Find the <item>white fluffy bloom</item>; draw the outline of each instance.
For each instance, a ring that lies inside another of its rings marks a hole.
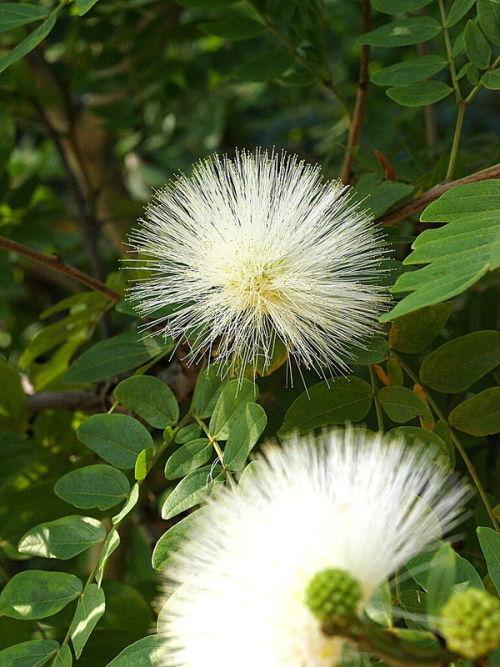
[[[257,467],[258,472],[233,491],[224,490],[209,502],[165,573],[175,590],[164,607],[162,629],[166,635],[165,664],[180,667],[234,667],[332,667],[338,658],[341,645],[338,639],[326,637],[305,603],[306,587],[315,574],[329,567],[345,569],[362,584],[361,609],[379,585],[388,579],[399,567],[454,526],[461,517],[468,489],[451,475],[436,466],[430,450],[396,440],[384,443],[380,436],[368,437],[363,433],[348,430],[299,439],[295,436],[283,448],[269,447]]]
[[[349,358],[348,346],[361,344],[376,331],[378,317],[386,302],[385,290],[380,287],[380,260],[385,251],[380,232],[364,209],[353,201],[348,188],[337,181],[327,182],[322,178],[319,167],[308,166],[294,156],[257,150],[255,154],[240,152],[233,160],[216,156],[197,164],[191,177],[182,176],[155,195],[140,228],[131,234],[131,245],[147,258],[136,265],[150,269],[152,277],[137,283],[131,290],[131,297],[137,301],[139,313],[147,317],[164,306],[173,306],[173,312],[158,318],[151,324],[177,339],[189,337],[192,361],[209,350],[216,360],[268,365],[278,338],[298,364],[321,371],[325,366],[345,372]]]

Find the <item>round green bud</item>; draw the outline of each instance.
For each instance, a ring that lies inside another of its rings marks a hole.
[[[361,587],[358,581],[345,570],[332,568],[328,568],[316,574],[312,579],[306,589],[305,600],[307,605],[311,611],[322,623],[329,622],[337,624],[343,624],[356,615],[357,606],[361,598]]]
[[[449,649],[465,657],[473,660],[487,655],[500,646],[500,599],[491,595],[485,591],[474,588],[469,588],[453,595],[441,610],[442,617],[440,625],[440,629]]]

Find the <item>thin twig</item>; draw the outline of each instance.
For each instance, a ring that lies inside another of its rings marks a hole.
[[[412,201],[377,219],[377,222],[385,224],[394,224],[420,211],[432,202],[439,198],[442,194],[456,186],[500,177],[500,163],[453,181],[439,184],[435,186]]]
[[[498,531],[500,527],[487,496],[475,469],[465,449],[443,412],[435,401],[427,388],[425,388],[426,397],[429,404],[438,418],[447,423],[449,427],[452,440],[462,459],[475,485],[494,528]],[[415,383],[420,384],[420,380],[414,372],[398,354],[397,358],[402,368]]]
[[[350,126],[347,144],[340,173],[340,179],[346,184],[350,182],[354,156],[354,152],[359,143],[365,117],[367,94],[369,79],[368,71],[369,67],[370,51],[370,45],[363,45],[361,48],[361,53],[358,82],[355,105],[352,120]],[[371,5],[370,0],[362,0],[362,25],[363,33],[368,33],[371,29]]]
[[[372,366],[369,366],[369,371],[374,400],[376,412],[378,427],[379,432],[384,433],[384,422],[383,415],[379,400],[377,394],[377,386],[375,378],[375,375],[373,371]]]
[[[121,294],[110,288],[99,280],[76,268],[66,264],[60,257],[50,257],[36,251],[6,237],[0,236],[0,248],[17,253],[49,268],[65,275],[77,281],[93,290],[100,292],[109,298],[111,301],[116,302],[121,299]]]
[[[60,133],[52,124],[49,118],[40,104],[35,98],[30,97],[30,101],[46,127],[60,158],[66,177],[67,182],[74,199],[77,209],[83,237],[92,272],[99,278],[103,278],[103,271],[98,252],[97,245],[98,232],[99,224],[94,215],[90,212],[89,207],[68,159],[66,153]]]

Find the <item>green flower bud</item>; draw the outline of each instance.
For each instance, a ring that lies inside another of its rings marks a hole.
[[[318,573],[312,578],[306,590],[305,599],[307,605],[312,612],[322,623],[329,622],[337,624],[344,624],[351,618],[355,616],[358,604],[361,598],[361,587],[358,581],[350,575],[347,571],[333,568],[328,568]]]
[[[500,647],[500,600],[485,591],[473,588],[469,588],[453,595],[443,608],[440,629],[449,649],[469,659],[475,659],[490,653],[495,649]]]

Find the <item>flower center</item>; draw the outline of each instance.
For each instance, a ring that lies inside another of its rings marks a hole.
[[[233,303],[241,310],[252,309],[264,315],[269,313],[272,306],[280,303],[283,299],[284,295],[282,279],[285,273],[285,266],[282,260],[271,262],[262,262],[247,260],[230,270],[229,274],[224,282],[224,287],[233,299]]]

